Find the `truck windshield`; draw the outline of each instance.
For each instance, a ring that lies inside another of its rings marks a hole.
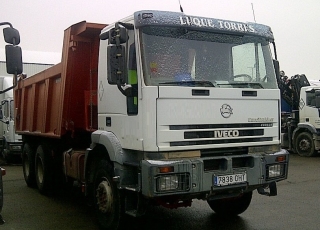
[[[212,33],[212,32],[188,30],[184,28],[172,27],[148,26],[141,29],[141,46],[145,84],[157,86],[162,85],[189,86],[219,87],[228,88],[265,88],[263,89],[277,88],[276,80],[269,43],[266,39],[261,37]]]

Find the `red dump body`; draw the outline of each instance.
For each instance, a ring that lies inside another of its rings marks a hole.
[[[18,80],[18,85],[14,90],[16,114],[15,124],[17,133],[21,134],[34,135],[59,138],[68,133],[73,133],[87,131],[91,132],[97,128],[97,80],[98,68],[99,36],[100,32],[106,25],[100,24],[88,23],[84,21],[74,25],[65,30],[64,37],[61,63],[30,77]]]

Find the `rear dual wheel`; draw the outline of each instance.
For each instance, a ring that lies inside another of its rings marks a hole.
[[[35,174],[36,182],[38,189],[41,194],[48,194],[53,188],[53,167],[52,160],[53,162],[52,155],[52,151],[47,145],[43,144],[44,145],[39,145],[36,151],[35,158]]]
[[[29,143],[25,143],[23,147],[22,154],[22,159],[23,173],[26,184],[30,187],[34,187],[36,186],[35,171],[35,151]]]
[[[50,149],[45,145],[39,145],[37,149],[33,148],[29,143],[25,143],[23,148],[22,155],[22,161],[24,178],[26,183],[29,187],[37,187],[41,194],[47,194],[52,187],[53,172],[52,169],[52,155]]]

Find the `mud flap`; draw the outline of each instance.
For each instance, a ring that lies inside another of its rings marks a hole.
[[[318,134],[313,134],[314,142],[315,146],[315,150],[319,151],[320,149],[320,136],[316,135]]]
[[[277,189],[276,182],[271,182],[268,187],[269,187],[269,192],[266,191],[265,188],[261,187],[257,189],[258,193],[262,195],[271,196],[276,196],[277,194]]]

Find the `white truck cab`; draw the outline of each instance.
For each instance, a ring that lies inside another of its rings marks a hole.
[[[0,95],[0,103],[1,107],[0,114],[0,145],[1,151],[3,158],[10,162],[20,157],[22,149],[22,139],[21,135],[16,134],[15,130],[14,113],[14,106],[13,91],[12,89]],[[1,90],[7,89],[13,85],[13,77],[8,77],[0,76],[0,82]]]

